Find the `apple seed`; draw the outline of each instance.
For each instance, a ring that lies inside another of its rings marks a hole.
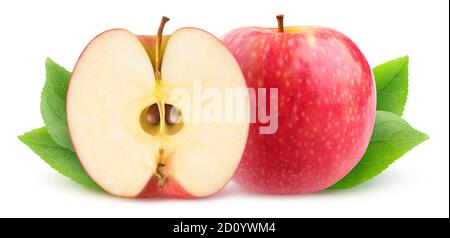
[[[165,120],[168,125],[174,125],[179,123],[179,115],[178,111],[173,105],[169,104],[165,104]]]
[[[148,109],[146,117],[148,123],[152,125],[158,125],[160,122],[160,117],[159,108],[157,104],[156,103],[152,105],[148,108]]]

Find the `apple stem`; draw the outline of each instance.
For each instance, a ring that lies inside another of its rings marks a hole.
[[[283,33],[284,31],[283,20],[284,16],[285,15],[281,14],[276,16],[278,24],[278,31],[279,33]]]
[[[156,60],[155,73],[157,79],[160,79],[161,71],[161,55],[162,48],[161,50],[163,32],[165,24],[171,19],[167,18],[169,17],[163,16],[161,20],[159,28],[157,33],[156,42],[156,49],[155,56]]]

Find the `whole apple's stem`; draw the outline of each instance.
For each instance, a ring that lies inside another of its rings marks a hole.
[[[278,31],[279,33],[283,33],[284,31],[283,20],[284,16],[285,15],[281,14],[276,16],[278,24]]]
[[[167,18],[169,17],[163,16],[161,20],[159,28],[157,34],[156,40],[156,44],[155,61],[156,61],[155,72],[156,79],[160,80],[161,70],[161,53],[162,37],[165,24],[171,19]]]

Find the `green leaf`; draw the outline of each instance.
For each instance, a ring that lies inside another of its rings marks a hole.
[[[66,96],[71,73],[57,64],[49,58],[47,58],[45,66],[46,66],[46,82],[41,94],[41,113],[44,121],[47,128],[48,132],[56,143],[65,148],[74,151],[69,134],[66,115]]]
[[[52,138],[45,127],[42,128],[36,129],[19,136],[19,139],[38,155],[49,165],[63,175],[78,183],[99,191],[103,191],[88,175],[85,171],[74,152],[58,145]]]
[[[380,173],[396,160],[402,156],[407,152],[422,142],[428,139],[427,135],[413,128],[404,120],[394,113],[381,111],[377,111],[375,126],[370,143],[362,159],[349,174],[328,189],[347,189],[363,183],[371,179]]]
[[[407,99],[408,91],[408,64],[409,60],[408,56],[404,56],[387,62],[374,68],[373,71],[375,79],[377,92],[377,110],[384,111],[389,111],[401,116],[404,110]]]

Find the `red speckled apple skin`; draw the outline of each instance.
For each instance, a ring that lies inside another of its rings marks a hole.
[[[276,194],[294,194],[316,192],[331,186],[347,174],[361,159],[368,145],[373,130],[376,108],[376,90],[371,69],[366,59],[356,45],[348,38],[335,30],[316,27],[302,29],[295,33],[279,33],[274,29],[248,27],[235,30],[224,36],[223,41],[236,58],[244,74],[247,84],[251,88],[278,88],[278,129],[275,134],[259,134],[260,123],[251,124],[248,139],[243,157],[233,179],[236,183],[253,191]]]
[[[160,186],[157,176],[152,176],[151,178],[145,187],[140,193],[137,197],[140,198],[163,197],[180,198],[185,199],[194,198],[194,196],[186,191],[174,179],[170,178],[166,178],[164,185]]]

